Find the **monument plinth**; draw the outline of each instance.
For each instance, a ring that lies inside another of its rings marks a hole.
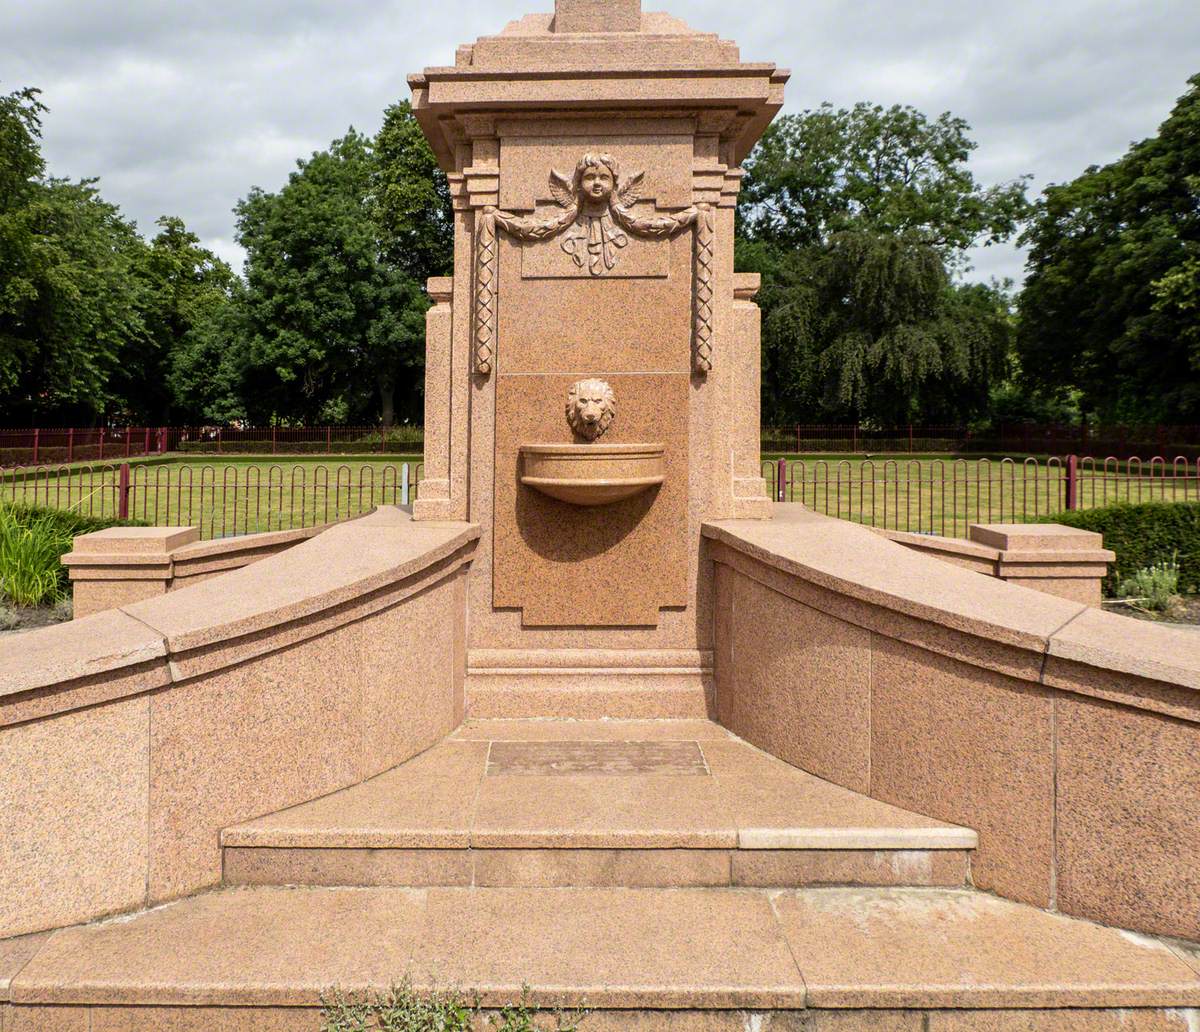
[[[415,113],[450,180],[455,210],[455,276],[432,282],[428,335],[425,475],[414,514],[418,520],[471,520],[486,529],[471,581],[471,685],[482,685],[495,664],[549,678],[563,649],[602,649],[647,686],[665,669],[684,670],[698,690],[712,661],[706,614],[711,589],[700,561],[700,521],[730,517],[769,518],[770,508],[759,466],[759,316],[752,299],[758,280],[733,272],[734,210],[742,174],[739,164],[781,105],[786,74],[770,64],[742,64],[735,44],[693,30],[667,14],[642,12],[638,0],[559,0],[553,13],[530,15],[457,50],[456,63],[411,76]],[[579,393],[603,387],[592,424],[574,417]]]

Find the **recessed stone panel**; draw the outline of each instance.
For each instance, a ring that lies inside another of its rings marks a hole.
[[[572,127],[575,131],[556,136],[507,136],[501,141],[500,182],[500,208],[509,210],[532,212],[539,202],[553,202],[553,195],[549,187],[549,175],[551,168],[569,179],[583,153],[607,153],[617,158],[623,176],[641,172],[646,176],[643,197],[652,199],[663,208],[684,208],[692,203],[692,168],[694,147],[692,134],[625,135],[612,131],[623,127],[619,121]],[[580,129],[607,128],[607,132],[580,134]]]
[[[564,261],[556,269],[574,268],[569,255],[561,251],[561,238],[530,245],[502,237],[500,244],[500,298],[496,364],[500,374],[556,374],[599,375],[603,372],[689,372],[691,367],[692,309],[692,230],[685,230],[673,239],[656,241],[631,240],[620,252],[615,268],[601,276],[571,274],[556,278],[527,278],[524,269],[526,247],[547,248],[546,263]],[[668,260],[667,276],[658,276],[658,270],[637,257],[646,246]],[[622,277],[631,269],[639,278]]]
[[[564,245],[562,237],[553,240],[525,242],[520,249],[522,279],[586,279],[592,276],[585,261],[578,261]],[[644,240],[624,234],[625,244],[618,249],[619,260],[612,270],[605,272],[606,279],[666,278],[670,271],[670,243],[666,240]]]
[[[617,416],[602,439],[606,444],[660,442],[665,445],[665,482],[624,501],[598,506],[579,506],[551,498],[521,483],[521,444],[570,442],[571,436],[564,405],[575,376],[500,376],[497,388],[497,421],[493,598],[495,607],[521,609],[525,626],[655,626],[662,607],[687,605],[688,379],[686,375],[605,375],[616,395]]]

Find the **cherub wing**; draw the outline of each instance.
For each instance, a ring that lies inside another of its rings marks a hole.
[[[618,189],[618,196],[622,206],[628,208],[637,202],[642,195],[644,172],[640,171],[624,177]]]
[[[572,180],[552,168],[549,178],[550,190],[555,201],[565,209],[574,207],[576,202]]]

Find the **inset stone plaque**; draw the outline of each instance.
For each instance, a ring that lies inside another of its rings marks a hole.
[[[493,741],[490,748],[486,772],[488,776],[509,775],[710,775],[697,741],[656,742],[515,742]]]

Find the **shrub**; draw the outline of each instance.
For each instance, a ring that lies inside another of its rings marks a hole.
[[[384,993],[352,997],[337,991],[322,995],[322,1032],[469,1032],[482,1027],[484,1011],[478,1000],[470,1003],[456,990],[438,990],[422,994],[413,989],[408,980]],[[554,1026],[536,1023],[541,1010],[535,1005],[530,1004],[526,987],[519,1003],[507,1005],[486,1016],[488,1025],[495,1032],[536,1032],[540,1029],[555,1032],[577,1032],[587,1011],[553,1012]]]
[[[1043,522],[1052,522],[1102,533],[1106,547],[1116,552],[1116,559],[1104,584],[1106,595],[1115,596],[1124,582],[1137,575],[1138,571],[1160,564],[1176,562],[1178,569],[1178,591],[1185,593],[1200,592],[1200,502],[1123,505],[1061,513],[1044,518]]]
[[[1123,581],[1118,590],[1118,598],[1137,600],[1144,608],[1160,612],[1167,610],[1178,594],[1179,570],[1177,563],[1173,557],[1170,562],[1159,563],[1139,570],[1131,577]]]
[[[279,456],[312,454],[355,455],[387,455],[420,453],[424,443],[424,427],[396,426],[385,432],[381,430],[356,432],[352,434],[336,430],[329,440],[317,432],[310,440],[296,440],[288,430],[281,430],[275,445],[275,451]],[[244,438],[234,433],[218,442],[215,436],[178,441],[173,449],[183,453],[213,455],[219,454],[260,456],[273,454],[271,433],[256,431]]]
[[[33,507],[0,505],[0,602],[6,601],[14,605],[28,607],[64,603],[69,596],[69,578],[60,558],[70,550],[74,536],[118,525],[132,525],[134,521],[106,520],[83,516],[70,511]]]
[[[28,607],[56,603],[65,598],[66,590],[60,559],[71,548],[71,537],[52,521],[41,516],[21,521],[10,510],[0,510],[0,593],[13,604]]]

